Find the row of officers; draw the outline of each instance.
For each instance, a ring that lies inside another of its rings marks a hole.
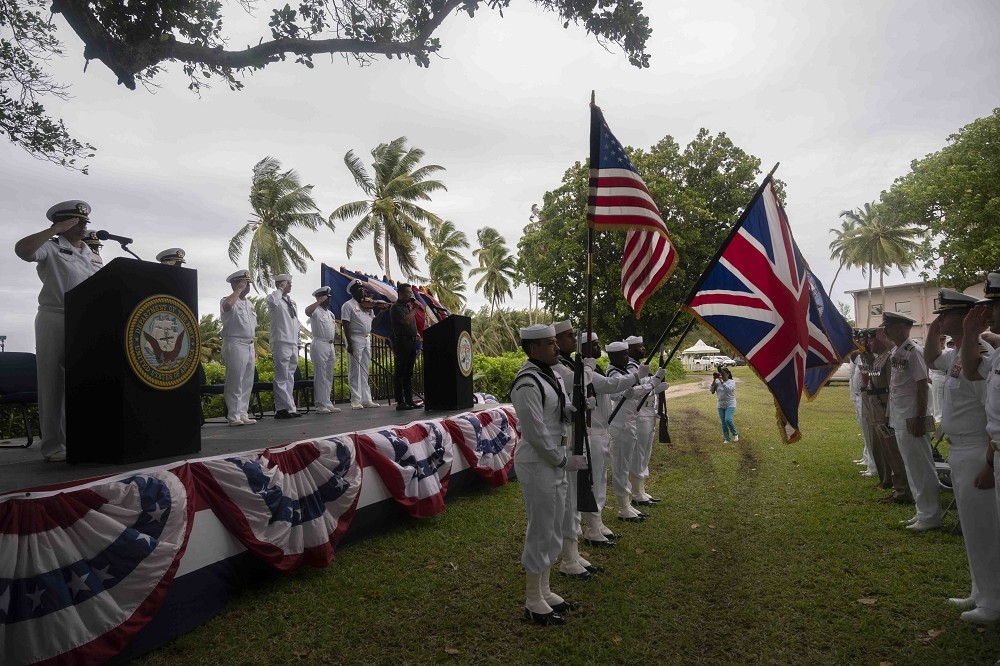
[[[874,460],[880,486],[894,491],[880,502],[915,504],[915,514],[904,522],[907,530],[918,533],[939,528],[943,520],[938,477],[931,439],[937,425],[929,409],[930,369],[944,372],[940,430],[949,442],[947,458],[955,501],[958,508],[971,579],[970,594],[953,597],[947,602],[961,611],[961,620],[977,623],[1000,622],[1000,477],[996,475],[997,451],[1000,446],[1000,353],[983,338],[1000,333],[1000,272],[989,273],[983,300],[951,289],[940,289],[937,316],[928,328],[926,346],[922,347],[909,336],[914,320],[903,314],[885,311],[880,327],[858,330],[855,335],[864,351],[855,359],[851,385],[867,451]],[[950,335],[955,347],[947,349],[941,341]]]
[[[41,455],[48,462],[66,461],[65,306],[65,294],[102,268],[100,235],[88,229],[92,207],[83,200],[67,200],[51,206],[45,214],[50,225],[15,242],[14,251],[21,260],[34,263],[41,283],[35,332]],[[357,409],[379,407],[372,398],[367,379],[371,360],[370,334],[373,320],[385,310],[390,317],[396,361],[394,378],[397,409],[415,409],[411,376],[416,355],[416,310],[410,285],[398,285],[398,299],[394,305],[372,299],[357,279],[347,287],[352,297],[343,307],[341,317],[349,360],[349,377],[352,408]],[[238,426],[252,424],[248,404],[254,376],[256,315],[247,298],[250,288],[249,272],[245,269],[235,272],[227,279],[233,291],[221,301],[220,311],[223,328],[223,362],[227,366],[225,396],[229,425]],[[275,368],[275,418],[288,419],[299,416],[292,398],[300,327],[296,305],[289,295],[293,283],[290,275],[276,275],[275,290],[266,297],[271,319],[270,338]],[[316,407],[321,414],[339,411],[330,400],[333,374],[334,316],[328,311],[330,288],[324,287],[312,292],[317,301],[305,308],[313,336]],[[186,262],[183,248],[169,248],[157,254],[157,262],[180,267]]]
[[[525,571],[525,618],[540,625],[565,624],[565,614],[577,606],[552,590],[549,576],[558,559],[561,575],[584,580],[600,570],[579,554],[578,541],[580,534],[591,547],[612,547],[619,536],[603,523],[602,514],[607,497],[607,469],[611,464],[612,488],[617,501],[619,521],[642,523],[649,515],[642,510],[660,501],[645,491],[657,419],[655,399],[667,389],[662,369],[649,377],[649,366],[641,363],[646,351],[641,335],[606,345],[610,364],[606,373],[595,364],[602,347],[595,333],[576,334],[569,320],[550,325],[536,325],[519,329],[522,348],[528,356],[512,384],[511,399],[522,435],[513,464],[524,496],[527,524],[521,561]],[[570,353],[579,345],[582,352],[588,424],[589,455],[574,455],[569,441],[574,410],[571,398],[574,368]],[[580,513],[577,509],[577,472],[590,466],[597,511]],[[615,402],[624,406],[611,421]]]

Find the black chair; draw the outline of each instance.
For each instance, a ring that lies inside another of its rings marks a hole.
[[[23,420],[26,437],[26,444],[20,445],[0,444],[0,448],[26,448],[32,446],[33,436],[29,408],[38,404],[36,358],[34,354],[23,352],[0,352],[0,439],[5,439],[6,424],[10,423],[12,432],[14,414],[19,413]]]
[[[264,413],[261,395],[262,392],[273,392],[273,382],[261,382],[259,379],[259,373],[256,367],[254,369],[254,379],[251,391],[251,395],[249,403],[249,409],[254,416],[259,419],[263,418]]]
[[[199,392],[201,399],[201,426],[206,423],[205,411],[206,399],[213,396],[224,395],[225,384],[208,384],[206,374],[202,363],[199,362],[196,373],[197,378],[199,385]],[[223,400],[223,414],[227,417],[227,406]]]
[[[300,368],[297,365],[294,374],[293,397],[297,406],[303,406],[306,414],[310,412],[310,407],[314,390],[314,379],[309,378],[303,379]],[[308,359],[307,361],[307,375],[308,373]]]

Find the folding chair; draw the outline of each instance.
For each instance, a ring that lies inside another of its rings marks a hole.
[[[37,375],[35,354],[22,352],[0,352],[0,439],[5,439],[6,427],[9,422],[12,431],[14,414],[20,414],[23,420],[26,437],[26,444],[0,444],[0,448],[27,448],[33,444],[33,435],[29,410],[32,405],[37,406]],[[8,410],[17,410],[12,414],[8,414]]]
[[[942,520],[950,515],[954,518],[954,523],[950,531],[953,535],[961,530],[960,518],[955,500],[950,465],[945,457],[940,453],[939,448],[946,437],[939,426],[932,437],[932,445],[936,470],[940,492],[950,494],[950,500],[943,511]]]

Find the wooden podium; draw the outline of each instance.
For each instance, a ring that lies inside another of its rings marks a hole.
[[[195,270],[118,257],[66,294],[66,405],[67,461],[71,463],[130,463],[200,452],[200,405],[196,372],[200,355],[197,300],[197,274]]]
[[[472,408],[473,401],[471,318],[459,315],[452,315],[425,329],[423,335],[424,367],[424,396],[425,408],[429,410],[451,410]]]

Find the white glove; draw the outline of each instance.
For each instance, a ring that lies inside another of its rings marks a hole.
[[[587,459],[585,455],[568,455],[563,469],[568,472],[573,472],[582,470],[587,468]]]
[[[564,416],[565,420],[569,421],[573,420],[573,414],[577,411],[575,407],[571,404],[567,403],[564,409]]]
[[[592,410],[596,408],[597,404],[597,400],[595,396],[591,396],[586,399],[586,406],[588,410]]]
[[[638,378],[640,381],[649,376],[650,372],[650,366],[647,364],[641,364],[638,368]]]
[[[660,382],[653,390],[654,393],[663,393],[668,389],[670,385],[665,382]]]
[[[654,376],[656,376],[654,377],[662,382],[665,378],[665,368],[661,367],[657,371]]]
[[[588,368],[592,370],[596,369],[596,359],[592,358],[583,358],[583,365]]]
[[[649,387],[645,382],[636,386],[631,389],[631,398],[639,398],[649,392]]]

